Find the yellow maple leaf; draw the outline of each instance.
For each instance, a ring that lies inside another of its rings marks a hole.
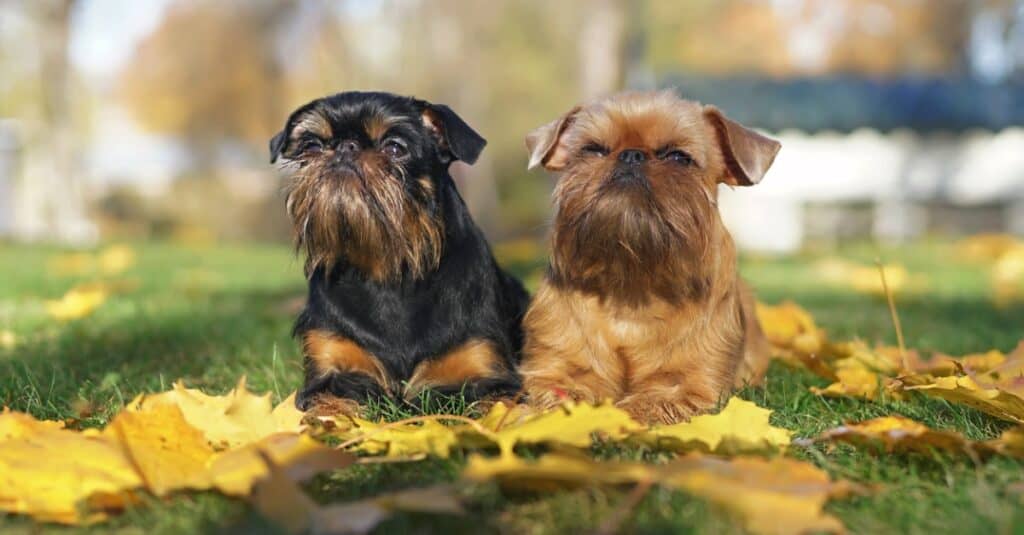
[[[18,342],[18,338],[12,331],[6,330],[0,330],[0,349],[11,349],[15,347]]]
[[[773,426],[768,422],[772,411],[762,408],[751,402],[733,396],[719,414],[697,416],[686,422],[665,426],[656,426],[647,431],[634,435],[635,439],[653,446],[678,451],[687,451],[697,449],[702,451],[732,454],[743,452],[759,452],[783,449],[791,443],[791,431]]]
[[[58,321],[65,321],[82,318],[90,314],[107,300],[109,293],[108,289],[99,284],[72,288],[58,300],[47,300],[44,304],[49,315]]]
[[[257,395],[247,391],[244,375],[233,390],[222,396],[208,395],[199,390],[186,388],[182,382],[175,382],[171,391],[153,395],[141,396],[129,403],[128,410],[144,410],[154,406],[170,404],[178,407],[189,424],[201,431],[216,449],[231,448],[254,442],[277,432],[299,432],[302,428],[302,413],[295,408],[291,397],[273,409],[269,394]]]
[[[247,496],[256,483],[268,475],[267,459],[286,473],[294,480],[302,481],[316,473],[346,467],[354,462],[355,458],[350,454],[330,448],[304,434],[288,433],[277,433],[239,448],[216,454],[207,463],[208,476],[211,485],[222,493],[233,496]]]
[[[82,276],[93,272],[95,264],[95,258],[91,254],[84,252],[73,252],[54,256],[48,259],[47,264],[47,270],[51,275],[58,276]]]
[[[812,532],[842,533],[846,531],[838,519],[824,512],[823,508],[829,499],[843,497],[854,491],[853,486],[843,481],[833,482],[825,472],[806,462],[780,457],[769,459],[757,457],[741,457],[729,459],[692,454],[667,466],[661,483],[706,499],[738,515],[746,529],[756,534],[777,535]]]
[[[357,418],[350,418],[350,425],[342,425],[333,434],[341,439],[354,442],[353,450],[372,455],[396,458],[420,455],[428,455],[445,458],[449,457],[451,449],[457,445],[459,440],[454,428],[443,424],[435,419],[416,418],[410,422],[377,423]]]
[[[962,435],[953,431],[935,430],[921,423],[902,416],[886,416],[855,423],[849,423],[827,431],[815,438],[814,442],[842,442],[875,450],[876,452],[899,453],[914,452],[930,454],[934,448],[954,453],[965,453],[972,456],[990,453],[995,449],[989,445],[971,441]]]
[[[103,431],[104,435],[121,444],[129,458],[138,470],[146,488],[159,497],[176,490],[187,489],[206,489],[210,487],[210,479],[205,468],[215,454],[202,433],[187,423],[179,407],[172,405],[158,405],[145,410],[120,412]]]
[[[810,387],[811,391],[816,394],[828,397],[852,397],[873,400],[877,398],[881,379],[877,373],[860,366],[848,366],[836,370],[837,381],[824,388]]]
[[[116,244],[110,246],[99,252],[97,262],[102,272],[109,275],[118,274],[134,266],[136,259],[135,251],[129,246],[121,244]]]
[[[104,511],[82,507],[91,500],[101,498],[103,506],[108,509],[122,508],[133,501],[130,490],[142,485],[142,479],[120,445],[116,442],[95,432],[78,432],[64,429],[52,422],[39,422],[24,414],[8,412],[0,415],[0,510],[13,513],[28,514],[39,520],[69,524],[96,521],[105,517]]]
[[[756,314],[765,334],[772,344],[784,348],[792,348],[800,345],[800,352],[813,353],[819,351],[825,342],[825,335],[816,325],[812,316],[804,309],[790,300],[773,306],[758,302],[756,306]]]
[[[935,378],[930,376],[911,376],[900,378],[902,382],[911,386],[904,386],[904,390],[917,391],[932,396],[967,405],[986,413],[1008,421],[1024,424],[1024,398],[1014,393],[995,387],[986,387],[978,384],[971,376],[952,376]]]
[[[758,457],[742,457],[727,459],[699,454],[692,454],[663,466],[629,462],[602,462],[580,455],[548,453],[533,461],[514,456],[484,457],[475,454],[469,458],[462,476],[471,481],[495,480],[504,487],[537,491],[547,491],[591,485],[615,485],[631,483],[654,483],[682,490],[710,501],[737,515],[747,529],[754,533],[770,535],[815,531],[842,532],[844,527],[837,519],[823,512],[823,507],[829,499],[843,497],[851,493],[855,487],[843,481],[833,482],[826,473],[808,463],[779,457],[769,460]]]
[[[640,463],[620,462],[599,462],[587,456],[561,452],[545,454],[534,460],[529,460],[513,455],[503,455],[491,458],[476,454],[470,456],[463,472],[463,478],[478,482],[494,480],[506,488],[546,492],[566,488],[603,484],[622,484],[634,482],[655,480],[657,467]]]
[[[593,443],[592,435],[597,434],[615,440],[624,438],[632,433],[646,429],[644,425],[632,419],[629,414],[613,405],[610,400],[597,405],[586,403],[569,402],[548,411],[536,413],[521,412],[513,419],[507,418],[500,429],[495,430],[492,439],[503,454],[511,454],[516,444],[537,444],[546,443],[583,448],[588,447]]]
[[[957,258],[978,262],[993,262],[997,260],[1009,251],[1019,246],[1021,242],[1015,236],[1008,234],[988,233],[974,235],[957,242]]]

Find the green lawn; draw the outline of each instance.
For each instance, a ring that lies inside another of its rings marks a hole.
[[[298,387],[301,377],[299,350],[288,334],[305,290],[300,263],[285,246],[222,246],[194,248],[166,245],[138,245],[139,264],[115,278],[126,288],[86,318],[59,325],[48,319],[42,302],[96,276],[54,276],[46,265],[57,249],[0,245],[0,329],[14,332],[18,341],[14,348],[0,349],[0,404],[44,418],[80,418],[84,426],[103,426],[134,394],[166,390],[176,378],[211,392],[224,393],[244,373],[253,391],[272,391],[277,401]],[[812,461],[835,476],[878,486],[872,495],[834,502],[827,508],[856,533],[1024,533],[1024,502],[1006,487],[1024,480],[1024,463],[999,457],[977,466],[965,459],[947,456],[875,456],[846,446],[794,448],[791,454]],[[842,256],[868,263],[880,254],[927,278],[925,291],[900,296],[898,305],[908,346],[957,354],[997,348],[1008,352],[1024,335],[1024,305],[996,308],[990,304],[985,268],[961,263],[950,246],[925,244],[883,252],[869,246],[844,249]],[[505,495],[494,485],[462,486],[469,514],[464,517],[401,515],[380,526],[377,532],[514,533],[577,533],[595,530],[626,498],[629,489],[581,490],[539,495]],[[742,396],[776,411],[772,422],[807,437],[845,421],[899,413],[939,428],[954,429],[974,439],[994,438],[1007,424],[966,407],[917,397],[873,403],[820,398],[806,388],[826,384],[810,373],[773,365],[765,387],[745,389]],[[742,270],[767,303],[789,298],[806,307],[833,338],[896,342],[884,301],[816,281],[813,254],[784,259],[746,258]],[[188,493],[163,501],[153,499],[91,530],[134,533],[273,533],[245,504],[213,494]],[[363,465],[316,479],[308,489],[320,502],[343,501],[403,488],[457,479],[463,460],[457,453],[451,460],[430,460],[407,464]],[[645,497],[623,528],[630,533],[740,533],[739,525],[710,505],[679,492],[655,489]],[[14,517],[0,517],[0,533],[66,531]],[[605,457],[642,458],[645,451],[605,446],[598,453]],[[542,263],[523,261],[512,267],[524,276]]]

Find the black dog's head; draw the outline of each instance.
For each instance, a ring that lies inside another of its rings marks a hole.
[[[438,206],[438,194],[447,176],[447,168],[454,159],[474,163],[487,142],[446,106],[380,92],[346,92],[312,101],[291,114],[283,130],[270,141],[271,163],[282,160],[282,168],[290,173],[287,207],[293,222],[297,247],[305,249],[307,274],[319,267],[330,269],[341,260],[363,271],[366,276],[377,281],[397,280],[404,272],[416,278],[437,265],[443,248],[444,222]]]

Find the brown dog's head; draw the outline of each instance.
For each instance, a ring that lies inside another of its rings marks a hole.
[[[281,159],[283,169],[291,174],[286,205],[292,219],[297,247],[305,250],[307,275],[318,268],[331,269],[341,261],[362,271],[367,277],[378,282],[395,281],[405,273],[415,278],[436,267],[442,253],[445,222],[439,206],[439,192],[450,185],[448,166],[457,159],[473,164],[487,142],[446,106],[386,93],[346,92],[312,101],[291,114],[283,130],[270,141],[271,163]]]
[[[552,282],[631,304],[642,304],[652,296],[674,302],[705,297],[712,281],[715,248],[726,235],[716,209],[717,185],[750,186],[762,180],[781,145],[725,117],[718,109],[678,98],[673,92],[625,93],[577,108],[526,136],[531,168],[539,164],[561,175],[553,197],[557,212],[553,231]]]

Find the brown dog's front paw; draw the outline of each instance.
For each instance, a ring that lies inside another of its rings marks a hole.
[[[675,399],[669,399],[659,396],[634,395],[626,398],[616,403],[617,407],[629,413],[632,418],[640,422],[648,424],[663,424],[668,425],[687,421],[694,416],[700,414],[702,410],[690,403]]]

